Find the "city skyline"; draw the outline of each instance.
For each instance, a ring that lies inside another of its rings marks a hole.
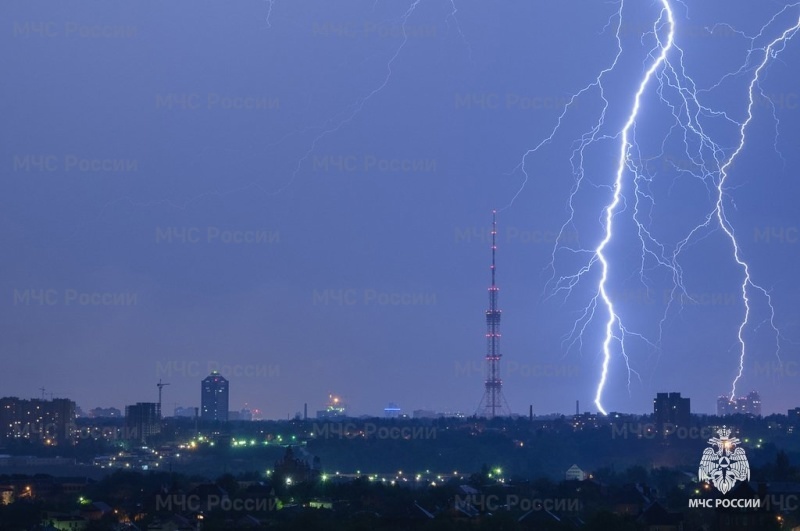
[[[699,412],[714,413],[719,395],[759,391],[765,413],[796,407],[800,378],[796,345],[800,341],[798,228],[800,104],[797,87],[798,40],[766,48],[796,21],[796,8],[765,3],[733,9],[720,0],[693,6],[674,4],[674,48],[664,5],[547,3],[521,6],[460,6],[430,4],[274,5],[198,5],[191,24],[175,26],[185,14],[181,2],[140,10],[125,5],[99,12],[81,5],[47,15],[28,4],[15,5],[0,41],[15,52],[5,62],[13,83],[2,89],[9,106],[0,149],[3,172],[0,239],[9,259],[0,264],[0,347],[8,361],[0,380],[2,395],[38,398],[41,388],[87,409],[157,401],[162,380],[164,410],[198,406],[197,383],[215,369],[230,381],[230,409],[259,408],[265,418],[282,418],[323,406],[329,393],[341,394],[355,414],[380,414],[390,402],[402,408],[474,412],[485,387],[486,271],[492,229],[487,216],[497,209],[497,244],[502,251],[503,325],[502,390],[514,414],[572,413],[576,399],[590,411],[648,412],[656,392],[681,392]],[[705,138],[671,134],[684,115],[675,85],[696,86]],[[602,247],[624,129],[635,144],[626,169],[612,238]],[[625,356],[607,330],[607,308],[599,294],[601,246],[608,261],[606,294],[628,333]],[[683,238],[712,211],[722,173],[718,160],[727,160],[724,196],[726,223],[714,218],[683,247]],[[744,271],[723,228],[733,228],[752,281],[746,305],[741,296]],[[642,75],[658,56],[653,50],[665,50],[665,61],[636,99]],[[575,141],[592,130],[602,112],[606,123],[596,131],[598,140],[577,153]],[[761,59],[767,60],[751,102],[748,89]],[[624,127],[636,100],[642,105],[635,130]],[[56,87],[32,71],[65,80]],[[572,276],[591,262],[586,274],[570,287]],[[739,152],[740,127],[745,122],[747,140]],[[741,344],[748,345],[739,378]],[[679,277],[686,292],[671,290]],[[584,326],[587,307],[596,318]]]
[[[724,0],[474,2],[421,0],[332,2],[321,0],[30,2],[0,3],[3,84],[0,88],[0,324],[0,529],[170,530],[299,529],[711,530],[800,530],[800,118],[800,2]]]
[[[724,416],[738,413],[751,414],[758,416],[767,416],[773,414],[785,414],[785,410],[778,409],[761,411],[760,394],[757,390],[753,390],[744,395],[737,397],[730,410],[721,409],[722,398],[728,403],[727,397],[720,397],[717,401],[714,409],[692,407],[692,414]],[[388,402],[387,406],[375,409],[353,410],[347,406],[348,413],[340,416],[353,418],[362,417],[385,417],[387,411],[391,410],[394,416],[404,415],[412,418],[414,411],[420,411],[437,415],[470,417],[475,415],[479,417],[484,416],[477,413],[442,407],[403,407],[393,402]],[[187,411],[197,410],[198,418],[202,418],[202,405],[194,405],[190,402],[184,403],[174,402],[172,407],[164,407],[162,413],[162,417],[194,417],[193,413],[188,415]],[[107,415],[108,411],[115,410],[122,414],[130,404],[122,404],[122,407],[105,404],[84,407],[76,403],[77,408],[83,412],[82,416],[99,418],[105,416],[112,418],[118,415]],[[322,407],[331,408],[330,394],[329,399],[318,403],[308,402],[301,402],[296,410],[273,417],[267,417],[251,420],[281,420],[304,417],[304,409]],[[578,409],[571,412],[551,411],[534,411],[534,417],[560,414],[565,416],[580,415],[592,412],[583,408]],[[250,412],[252,405],[244,402],[242,406],[229,405],[228,412],[233,413]],[[518,411],[512,410],[511,416],[527,417],[530,410],[526,409]],[[653,412],[646,410],[642,412],[614,411],[613,413],[640,415]],[[33,397],[8,397],[23,400],[46,400]],[[48,400],[68,400],[75,401],[68,397],[52,397]],[[137,404],[149,404],[157,406],[157,401],[150,402],[139,400]],[[682,392],[669,391],[669,394],[681,395]],[[202,404],[202,396],[197,400],[197,404]],[[757,405],[752,407],[754,396]],[[309,415],[306,410],[306,416],[311,419],[313,415]],[[92,412],[96,410],[100,411],[99,415]],[[659,392],[659,396],[668,392]],[[686,399],[692,398],[687,395]]]

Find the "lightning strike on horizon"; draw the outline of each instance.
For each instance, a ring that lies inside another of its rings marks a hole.
[[[588,130],[574,141],[570,162],[575,180],[567,201],[568,218],[561,226],[547,269],[553,272],[544,289],[551,291],[549,297],[562,293],[565,299],[573,295],[573,289],[599,264],[600,273],[594,293],[564,338],[568,352],[577,344],[582,351],[587,326],[594,320],[599,306],[607,311],[602,344],[602,366],[593,401],[600,412],[606,414],[602,401],[609,374],[613,345],[618,345],[618,353],[625,361],[629,393],[632,375],[640,376],[632,367],[625,345],[626,336],[633,336],[658,351],[664,331],[664,325],[676,299],[693,300],[686,290],[679,258],[682,251],[721,228],[732,245],[734,262],[745,272],[741,288],[745,313],[738,329],[737,338],[740,345],[739,370],[732,384],[731,397],[735,397],[736,384],[743,375],[745,354],[744,332],[749,322],[751,306],[749,288],[763,294],[769,308],[769,323],[776,336],[776,354],[779,360],[781,334],[774,322],[775,313],[770,293],[752,279],[749,265],[744,258],[725,209],[725,186],[732,163],[745,148],[747,127],[752,120],[756,87],[766,100],[759,83],[762,72],[800,28],[800,20],[763,48],[756,47],[755,42],[782,13],[800,3],[788,5],[772,17],[751,40],[745,63],[736,71],[725,75],[717,84],[700,91],[683,67],[684,51],[675,43],[676,27],[675,15],[669,0],[660,0],[660,12],[653,24],[653,29],[642,36],[642,45],[649,34],[656,41],[644,60],[650,64],[640,77],[630,110],[622,128],[610,133],[604,132],[609,105],[604,86],[604,78],[616,68],[623,50],[620,34],[625,3],[621,0],[617,11],[608,20],[603,33],[616,21],[616,53],[610,65],[603,69],[594,80],[570,96],[549,135],[525,153],[515,170],[521,170],[524,177],[519,189],[505,208],[510,208],[528,183],[527,158],[552,142],[577,99],[596,90],[602,103],[598,118]],[[653,80],[657,81],[658,100],[669,108],[675,121],[662,142],[662,157],[667,140],[674,130],[682,132],[686,155],[693,168],[685,171],[702,182],[714,198],[712,211],[671,249],[654,236],[643,218],[649,203],[651,224],[655,198],[648,188],[656,175],[647,175],[636,139],[636,123],[640,113],[642,97]],[[606,251],[614,236],[614,217],[627,210],[629,198],[623,190],[627,173],[631,175],[633,202],[631,218],[635,225],[641,247],[640,282],[650,290],[646,271],[656,267],[664,268],[671,273],[672,287],[670,297],[658,326],[659,335],[656,343],[626,328],[615,307],[614,298],[608,291],[609,272],[613,262]],[[563,243],[566,230],[574,224],[576,212],[575,200],[586,179],[584,164],[586,149],[598,141],[619,141],[619,153],[612,185],[594,185],[612,190],[611,198],[601,212],[602,239],[596,247],[568,246]],[[754,69],[748,92],[747,118],[740,123],[725,113],[701,104],[699,94],[713,90],[727,78],[741,75]],[[737,129],[739,139],[736,149],[730,154],[703,129],[702,121],[706,118],[720,118]],[[557,277],[556,261],[559,250],[575,256],[586,255],[588,259],[574,274]],[[764,56],[755,68],[750,64],[751,58],[760,50]],[[773,104],[773,117],[776,122],[776,153],[778,121]],[[676,101],[671,100],[668,92],[675,95]]]
[[[606,325],[606,334],[603,343],[603,352],[602,373],[598,384],[594,402],[600,412],[606,414],[601,402],[604,389],[608,374],[608,369],[611,357],[610,349],[612,340],[616,339],[619,343],[621,353],[630,369],[627,353],[624,348],[624,337],[625,331],[619,316],[615,312],[613,303],[608,295],[606,288],[608,277],[608,260],[603,252],[613,236],[613,219],[621,199],[624,173],[627,165],[629,150],[633,147],[629,142],[629,133],[634,124],[639,112],[641,97],[654,74],[656,70],[665,60],[674,40],[674,20],[672,10],[667,0],[662,0],[663,11],[659,17],[659,21],[666,14],[669,27],[666,45],[662,46],[660,54],[647,71],[643,78],[635,95],[633,107],[621,132],[620,151],[616,176],[614,183],[613,201],[606,208],[605,236],[595,251],[595,257],[602,263],[602,273],[598,291],[608,311],[609,315]],[[619,331],[620,335],[615,335],[615,328]]]
[[[603,104],[599,117],[592,127],[577,140],[570,159],[575,179],[567,204],[569,217],[561,227],[549,265],[555,277],[556,252],[563,248],[574,254],[590,254],[588,262],[573,275],[562,276],[554,282],[553,295],[565,290],[567,298],[582,278],[599,262],[601,267],[601,275],[596,292],[566,338],[574,338],[570,346],[577,342],[582,346],[584,333],[589,323],[593,321],[598,304],[602,303],[608,312],[603,343],[603,357],[601,378],[595,395],[595,404],[600,412],[606,413],[601,401],[609,369],[612,341],[617,341],[628,371],[628,386],[630,386],[631,374],[639,375],[631,366],[625,348],[625,335],[631,335],[644,339],[643,335],[629,331],[615,311],[613,302],[607,291],[609,264],[604,252],[613,236],[613,220],[623,199],[622,192],[623,178],[631,146],[628,137],[638,115],[641,97],[655,72],[664,62],[674,40],[674,18],[667,0],[662,0],[662,11],[654,25],[654,33],[661,50],[644,75],[635,94],[633,105],[623,128],[612,137],[601,133],[609,105],[603,81],[604,77],[615,69],[623,51],[620,33],[622,28],[624,1],[620,2],[618,11],[608,21],[606,28],[611,25],[613,18],[617,19],[615,35],[617,48],[615,56],[610,65],[602,70],[593,81],[571,96],[558,118],[557,123],[548,137],[526,152],[517,168],[521,169],[525,177],[521,187],[506,208],[510,207],[522,191],[529,178],[525,166],[527,157],[551,142],[559,130],[567,113],[580,96],[594,89],[598,91]],[[612,201],[603,209],[605,214],[604,237],[595,249],[573,248],[560,245],[565,231],[573,222],[575,213],[574,199],[585,179],[584,159],[585,149],[597,141],[617,137],[621,138],[618,167],[614,181]],[[665,15],[669,30],[666,44],[660,45],[657,35]]]
[[[748,87],[748,96],[747,117],[739,126],[739,142],[735,150],[720,168],[720,177],[717,189],[717,199],[713,213],[717,219],[720,227],[731,242],[736,263],[743,269],[744,275],[741,287],[745,313],[737,332],[740,349],[738,372],[731,385],[731,401],[735,400],[736,386],[743,375],[746,345],[743,335],[745,328],[749,322],[751,308],[748,286],[762,293],[766,299],[770,314],[768,321],[776,336],[776,355],[781,363],[780,352],[780,332],[774,322],[775,313],[771,295],[765,288],[753,281],[749,265],[742,257],[742,252],[735,235],[735,230],[727,217],[723,200],[725,196],[724,186],[728,176],[728,171],[734,161],[745,148],[747,127],[753,119],[754,93],[757,86],[761,97],[766,98],[759,83],[763,71],[770,59],[774,59],[785,47],[788,42],[800,29],[800,16],[797,22],[763,48],[763,59],[758,63]],[[785,7],[781,13],[790,7],[797,7],[800,3],[796,3]],[[758,36],[762,35],[766,26],[764,26]],[[748,59],[754,50],[751,48]]]

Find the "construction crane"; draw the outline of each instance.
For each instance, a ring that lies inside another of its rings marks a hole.
[[[161,412],[162,402],[162,390],[164,386],[171,385],[168,383],[162,383],[161,379],[160,378],[158,384],[157,382],[158,391],[159,395],[158,400],[159,418],[163,417],[162,416]]]

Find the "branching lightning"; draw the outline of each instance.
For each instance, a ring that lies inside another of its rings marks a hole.
[[[623,54],[623,16],[627,11],[625,0],[620,0],[603,31],[613,28],[616,49],[612,59],[590,82],[570,96],[550,133],[525,153],[516,168],[524,175],[522,184],[506,209],[518,199],[529,179],[528,164],[534,155],[553,142],[579,98],[597,97],[601,106],[591,126],[572,144],[570,162],[575,180],[567,197],[567,220],[562,224],[547,267],[553,273],[547,287],[553,296],[573,297],[579,284],[591,284],[590,296],[564,341],[568,349],[582,348],[589,324],[602,319],[603,334],[600,348],[601,370],[594,394],[595,407],[605,415],[603,397],[616,355],[624,360],[629,390],[633,376],[640,377],[626,348],[627,339],[644,342],[650,347],[658,350],[672,308],[692,299],[684,285],[684,272],[680,261],[683,252],[718,231],[731,243],[733,260],[743,273],[740,292],[744,312],[737,330],[738,368],[731,386],[731,399],[743,374],[746,354],[746,334],[750,326],[753,296],[765,298],[769,313],[766,321],[775,335],[776,356],[780,359],[781,334],[776,324],[771,292],[757,282],[736,236],[736,232],[728,214],[731,201],[728,182],[735,161],[747,148],[747,130],[754,118],[756,99],[768,100],[760,85],[767,69],[800,29],[800,20],[770,41],[765,36],[783,12],[800,7],[800,1],[783,7],[753,37],[722,23],[708,29],[709,33],[724,27],[751,43],[742,66],[709,88],[699,89],[684,67],[684,51],[676,41],[676,6],[686,7],[680,0],[658,0],[652,28],[641,36],[641,44],[650,43],[640,73],[630,81],[630,93],[624,94],[624,123],[616,128],[610,124],[611,100],[607,87],[610,74],[618,72]],[[659,240],[651,228],[656,197],[649,187],[658,176],[650,173],[637,141],[637,121],[644,118],[643,98],[653,92],[658,98],[658,102],[670,110],[674,122],[669,134],[682,135],[686,157],[693,167],[679,170],[702,182],[712,199],[710,209],[699,223],[673,245]],[[611,248],[625,212],[636,230],[641,253],[638,270],[640,283],[650,288],[648,273],[656,268],[667,271],[673,285],[659,327],[659,336],[654,341],[626,326],[618,308],[622,308],[609,286],[615,262]],[[277,189],[264,193],[278,195],[290,187],[321,142],[350,124],[391,82],[395,66],[408,42],[407,23],[423,0],[412,0],[399,17],[402,39],[390,49],[383,76],[352,98],[351,103],[318,124],[289,133],[269,148],[276,148],[289,137],[311,132],[290,174]],[[597,214],[602,233],[596,245],[566,244],[568,232],[576,224],[578,193],[590,185],[608,196]],[[734,118],[734,112],[719,111],[702,102],[702,98],[728,80],[748,76],[747,104],[741,119]],[[182,210],[208,196],[223,196],[263,187],[257,179],[234,189],[206,191],[180,202],[163,199],[137,203],[128,198],[113,200],[100,209],[99,218],[120,200],[142,207],[165,204]],[[587,175],[585,164],[589,148],[601,143],[614,143],[615,163],[599,183]],[[711,118],[723,122],[737,131],[737,141],[733,148],[713,138],[703,126]],[[576,272],[564,275],[557,273],[562,254],[583,259]],[[452,20],[465,45],[469,48],[456,16],[458,11],[455,0],[447,0],[451,8],[445,22]],[[267,0],[266,24],[269,29],[276,0]],[[776,131],[776,152],[778,119],[773,108]]]
[[[737,263],[744,271],[744,277],[741,285],[742,299],[744,303],[745,313],[738,330],[737,336],[740,347],[739,365],[737,374],[732,383],[731,390],[731,400],[735,399],[736,387],[743,374],[746,349],[746,343],[743,335],[745,329],[749,322],[751,309],[748,286],[762,293],[766,299],[770,311],[769,323],[776,335],[776,354],[780,362],[780,333],[774,322],[775,313],[770,293],[760,285],[755,283],[752,278],[749,265],[742,257],[742,252],[735,236],[734,228],[727,218],[724,204],[725,192],[725,183],[728,177],[729,170],[734,161],[745,148],[747,127],[753,119],[753,109],[755,102],[755,90],[759,87],[759,96],[767,98],[760,89],[759,81],[770,59],[774,59],[784,49],[786,44],[800,30],[800,17],[797,22],[763,48],[763,58],[757,66],[748,87],[748,102],[746,119],[739,125],[739,142],[736,148],[720,168],[720,177],[717,189],[718,193],[714,213],[719,225],[730,241],[733,248],[734,258]],[[783,8],[796,7],[798,3]]]
[[[700,91],[683,66],[684,52],[676,42],[676,19],[673,5],[685,6],[677,0],[659,0],[660,9],[651,30],[642,35],[642,45],[649,38],[653,44],[646,57],[642,73],[633,84],[635,90],[622,127],[612,131],[606,119],[610,103],[604,86],[607,75],[616,70],[623,52],[622,30],[625,1],[621,0],[618,9],[610,18],[604,30],[615,26],[616,53],[611,63],[583,88],[571,95],[548,136],[526,152],[516,168],[523,174],[523,183],[506,208],[510,207],[524,189],[529,177],[526,167],[529,158],[552,142],[561,129],[566,116],[579,99],[596,93],[602,103],[597,120],[588,130],[574,141],[570,160],[575,180],[567,202],[568,218],[561,227],[548,267],[552,274],[548,287],[551,295],[574,296],[573,290],[581,281],[591,282],[593,294],[565,338],[566,350],[584,346],[584,335],[599,309],[605,316],[601,354],[601,369],[593,400],[597,408],[604,415],[603,397],[614,356],[619,355],[625,362],[629,390],[632,374],[637,376],[626,349],[626,337],[633,337],[658,350],[666,321],[672,307],[692,298],[684,287],[684,273],[679,260],[682,252],[720,229],[731,243],[734,261],[743,272],[741,295],[744,313],[737,335],[739,347],[738,371],[732,383],[731,398],[735,397],[736,386],[743,374],[746,348],[745,332],[750,322],[752,292],[761,293],[769,309],[768,322],[776,337],[776,354],[779,360],[781,335],[774,321],[775,313],[770,292],[755,282],[726,212],[726,199],[729,203],[727,181],[734,161],[746,147],[746,133],[757,97],[768,99],[759,86],[764,71],[800,28],[800,20],[765,46],[758,47],[757,43],[782,13],[798,6],[800,2],[786,6],[762,27],[755,38],[733,29],[737,35],[749,39],[751,44],[744,63],[737,71],[727,74],[714,86]],[[658,240],[651,231],[652,213],[656,200],[649,186],[657,176],[649,174],[636,139],[636,125],[643,112],[642,98],[653,85],[659,102],[670,110],[674,122],[662,144],[662,153],[668,137],[674,133],[680,134],[691,169],[678,169],[703,183],[713,203],[711,211],[677,243],[671,246]],[[626,328],[615,304],[615,298],[609,289],[610,271],[614,264],[608,248],[615,238],[615,219],[629,208],[641,248],[639,279],[649,289],[648,272],[658,267],[669,272],[673,285],[659,329],[659,337],[655,342]],[[589,184],[601,190],[610,189],[610,198],[601,211],[602,238],[594,248],[564,244],[568,229],[574,226],[577,194],[587,185],[585,162],[587,147],[606,141],[619,142],[612,185]],[[700,95],[717,88],[725,79],[750,75],[745,120],[737,121],[728,114],[701,103]],[[733,126],[739,135],[734,148],[726,148],[704,129],[703,124],[712,119]],[[557,275],[557,260],[561,253],[586,258],[574,274]],[[776,152],[778,120],[773,109],[776,124]],[[596,283],[588,275],[597,275]]]
[[[620,202],[623,185],[623,179],[631,147],[629,136],[639,113],[641,97],[655,72],[664,62],[673,43],[674,35],[674,20],[672,11],[667,0],[662,0],[663,9],[662,18],[665,14],[668,20],[669,31],[666,44],[662,46],[659,54],[645,74],[636,93],[632,110],[621,132],[620,153],[614,187],[613,201],[605,208],[605,236],[595,251],[595,257],[602,263],[602,275],[599,284],[599,294],[609,313],[605,329],[605,338],[603,344],[603,352],[602,371],[595,397],[595,404],[600,412],[607,414],[601,402],[603,392],[608,374],[608,369],[611,357],[611,343],[615,338],[619,341],[621,352],[628,363],[628,358],[624,348],[624,329],[620,319],[614,310],[614,306],[607,292],[608,264],[604,251],[613,236],[613,220]],[[617,336],[614,331],[619,332]]]

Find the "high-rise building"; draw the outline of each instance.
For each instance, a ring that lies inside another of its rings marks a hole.
[[[761,416],[761,400],[758,392],[752,391],[746,396],[733,399],[726,396],[720,396],[717,401],[717,416],[723,416],[737,414],[741,414],[758,417]]]
[[[718,397],[717,402],[717,416],[724,416],[731,415],[735,413],[736,406],[736,402],[730,400],[728,396],[723,395]]]
[[[50,445],[64,444],[71,443],[75,432],[76,404],[72,400],[59,398],[49,400],[37,399],[26,400],[13,397],[0,398],[0,439],[24,439],[37,441]]]
[[[229,387],[228,380],[221,376],[218,371],[214,371],[202,381],[201,388],[201,412],[200,416],[202,420],[220,421],[224,422],[228,421]]]
[[[740,412],[749,415],[759,417],[761,416],[761,401],[759,393],[755,391],[751,391],[747,396],[739,399],[740,407]]]
[[[690,424],[690,398],[682,398],[680,393],[674,392],[669,393],[658,393],[654,401],[654,422],[659,433],[663,433],[666,429],[671,432],[680,427],[688,428]]]
[[[149,437],[159,434],[161,430],[160,410],[158,403],[140,403],[133,405],[125,406],[125,423],[127,435],[126,439],[135,440],[143,443],[147,442]]]

